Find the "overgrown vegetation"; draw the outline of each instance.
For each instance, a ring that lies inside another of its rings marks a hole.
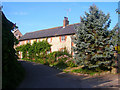
[[[64,50],[65,51],[55,51],[51,53],[47,54],[47,51],[49,51],[51,46],[48,42],[43,40],[43,41],[38,42],[34,42],[32,45],[29,43],[25,44],[27,45],[22,45],[16,48],[17,53],[18,52],[21,51],[23,55],[21,56],[23,56],[23,60],[31,61],[33,62],[40,63],[46,65],[50,65],[48,66],[55,67],[61,69],[65,69],[67,67],[76,67],[76,66],[73,60],[72,61],[72,57],[67,51],[65,47]]]
[[[16,88],[17,86],[22,80],[24,76],[24,69],[19,62],[18,62],[16,57],[14,48],[13,47],[15,42],[16,44],[16,39],[11,31],[13,28],[13,23],[7,20],[3,13],[2,14],[2,87],[3,89],[8,88]]]
[[[51,46],[47,41],[44,40],[40,42],[35,42],[31,45],[30,43],[25,44],[27,45],[22,45],[16,48],[17,54],[20,50],[22,53],[23,58],[35,59],[42,58],[46,57],[46,52],[49,51]]]

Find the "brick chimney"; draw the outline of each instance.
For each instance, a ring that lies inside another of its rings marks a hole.
[[[69,25],[68,17],[64,17],[63,23],[63,27],[64,27],[68,25]]]

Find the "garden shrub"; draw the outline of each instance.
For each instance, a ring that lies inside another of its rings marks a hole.
[[[66,51],[68,50],[63,50],[65,51],[56,51],[54,52],[57,58],[58,57],[64,55],[66,55],[70,57],[72,56]]]
[[[25,56],[24,54],[24,59],[26,59],[29,61],[33,60],[31,61],[38,63],[40,63],[46,65],[55,66],[61,68],[59,69],[64,68],[69,66],[70,67],[74,67],[76,66],[74,62],[73,62],[71,57],[72,57],[67,51],[65,47],[64,51],[55,51],[49,54],[46,53],[46,51],[50,50],[51,45],[46,41],[42,41],[40,42],[34,42],[32,45],[28,44],[17,47],[17,49],[15,50],[20,51],[24,52],[22,51],[24,51]],[[27,58],[26,57],[25,55],[27,55],[26,52],[28,52],[29,56],[27,56]],[[72,60],[68,60],[69,58]],[[67,59],[68,61],[67,63],[66,61]],[[25,50],[23,50],[24,48]],[[29,58],[30,60],[28,60]],[[27,48],[29,49],[26,49]]]
[[[46,58],[47,56],[46,52],[49,51],[51,46],[47,41],[43,40],[44,41],[38,42],[35,41],[31,46],[30,43],[27,43],[27,44],[16,47],[16,51],[18,52],[21,51],[22,53],[23,58],[35,59],[42,58]],[[28,56],[27,54],[28,51]]]
[[[43,64],[44,64],[44,60],[42,59],[37,59],[36,63],[37,62]]]
[[[73,61],[69,61],[66,63],[68,67],[77,67],[77,66]]]
[[[53,65],[56,67],[60,69],[64,69],[68,67],[66,63],[65,64],[62,60],[57,63],[55,64],[57,65]]]
[[[44,61],[44,65],[49,65],[50,64],[48,60],[49,59],[45,59]]]

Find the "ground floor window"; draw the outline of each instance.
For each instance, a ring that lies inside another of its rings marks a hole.
[[[47,54],[50,54],[50,51],[47,51]]]
[[[61,49],[59,50],[64,52],[65,48],[59,48]]]

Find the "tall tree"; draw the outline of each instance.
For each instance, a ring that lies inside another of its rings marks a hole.
[[[89,13],[85,12],[85,15],[87,16],[81,17],[81,21],[79,25],[80,26],[76,26],[76,34],[73,38],[73,41],[75,45],[73,48],[74,54],[75,52],[75,60],[78,65],[83,65],[88,68],[105,67],[110,67],[113,63],[114,62],[113,57],[114,59],[114,53],[112,45],[113,45],[112,41],[112,37],[114,32],[109,30],[108,29],[110,25],[111,21],[109,18],[111,16],[108,14],[106,15],[94,5],[89,7]]]
[[[14,45],[15,41],[15,38],[12,32],[10,31],[13,30],[13,26],[14,24],[8,20],[5,16],[3,12],[0,12],[0,13],[2,16],[2,21],[1,19],[2,23],[2,77],[3,75],[2,80],[2,87],[3,89],[10,88],[16,88],[16,87],[20,82],[23,78],[24,74],[24,68],[20,65],[22,64],[18,63],[15,53]]]

